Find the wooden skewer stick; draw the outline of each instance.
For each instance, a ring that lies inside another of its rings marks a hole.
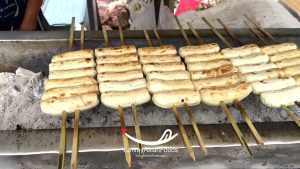
[[[107,47],[111,46],[110,45],[107,33],[106,29],[102,24],[102,30],[105,43],[105,46]]]
[[[124,147],[125,158],[127,162],[129,167],[131,166],[131,155],[130,150],[129,143],[128,139],[126,135],[121,134],[122,136],[123,143]],[[124,115],[124,112],[122,107],[120,106],[118,106],[119,118],[121,127],[121,131],[126,130]],[[106,47],[109,47],[110,46],[106,30],[102,25],[104,39],[105,41]]]
[[[238,100],[234,100],[235,107],[236,106],[239,110],[239,111],[245,120],[252,133],[256,140],[258,144],[264,145],[264,142],[262,138],[256,129],[252,122],[250,118],[247,114],[245,110],[242,106]]]
[[[123,32],[122,27],[120,23],[120,17],[122,16],[117,16],[118,24],[119,33],[120,37],[120,41],[122,46],[125,45],[124,35]]]
[[[223,36],[224,35],[220,35],[222,34],[218,31],[217,30],[215,27],[210,24],[206,18],[202,17],[202,19],[210,28],[215,34],[217,37],[218,35],[219,40],[220,38],[221,40],[228,48],[232,48],[232,45],[229,43],[228,42]]]
[[[79,124],[80,112],[81,111],[77,110],[76,109],[75,114],[74,128],[73,137],[72,149],[71,162],[71,169],[76,169],[77,164],[78,148],[78,132]]]
[[[300,102],[296,101],[295,100],[295,104],[300,108]],[[297,125],[299,126],[298,123]],[[293,114],[294,114],[294,113],[293,112]],[[295,116],[296,116],[296,115],[295,114]]]
[[[74,36],[75,22],[75,17],[72,17],[72,19],[70,31],[69,46],[68,51],[72,51],[73,46]]]
[[[207,155],[207,149],[206,149],[204,141],[201,135],[195,119],[193,116],[193,115],[188,105],[188,104],[185,103],[184,105],[185,109],[188,114],[194,130],[200,146],[202,150],[203,150],[206,155]],[[176,17],[178,21],[177,23],[180,28],[181,32],[184,38],[185,37],[186,37],[185,39],[187,44],[191,44],[189,40],[186,35],[185,31],[183,30],[181,25],[177,17],[175,15],[175,19]],[[196,34],[195,36],[197,37]]]
[[[63,169],[64,167],[64,163],[66,147],[66,128],[67,112],[63,110],[62,115],[61,129],[60,138],[59,152],[58,163],[58,169]],[[70,36],[69,41],[68,51],[72,51],[73,46],[74,34],[75,17],[72,17],[70,32]]]
[[[138,121],[138,117],[136,107],[135,103],[134,105],[133,103],[131,107],[132,109],[134,120],[135,130],[137,139],[140,139],[141,141],[141,134]],[[121,43],[121,45],[125,45],[125,41],[123,31],[121,26],[119,25],[121,24],[118,24],[119,32]],[[140,144],[138,144],[139,152],[139,154],[142,154],[143,150],[142,149],[142,145]],[[120,18],[118,16],[118,23],[121,23],[119,22],[120,20]],[[125,122],[124,123],[125,125]]]
[[[194,152],[191,146],[190,142],[183,125],[180,118],[179,114],[175,105],[173,105],[172,109],[172,113],[173,112],[179,127],[180,132],[182,136],[183,140],[192,159],[195,161],[195,157]],[[156,36],[156,37],[160,43],[160,46],[164,45],[163,44],[159,35],[157,31],[155,30],[157,29],[153,29]]]
[[[82,24],[81,29],[81,34],[80,38],[81,36],[80,41],[80,49],[83,50],[84,49],[84,45],[85,35],[84,27]]]
[[[261,26],[252,19],[245,14],[243,15],[252,23],[264,34],[268,37],[275,43],[276,43],[276,44],[280,42],[278,41],[267,31]]]
[[[226,105],[222,100],[220,103],[220,105],[227,116],[238,137],[241,143],[244,148],[244,149],[251,158],[252,156],[252,152],[247,143],[245,140],[245,139],[238,126],[232,114],[229,110]]]
[[[283,105],[281,105],[281,108],[286,111],[291,118],[296,124],[299,128],[300,127],[300,123],[298,118],[297,117],[287,106]],[[262,31],[264,31],[265,34],[272,40],[274,41],[272,42],[279,43],[274,37],[270,35],[270,33],[266,31],[266,30],[261,27],[263,29],[260,29],[260,27],[257,23],[256,23],[250,18],[246,15],[243,15],[255,25]],[[257,35],[257,36],[260,40],[265,42],[264,44],[267,45],[267,44],[264,40],[261,36]],[[293,102],[299,107],[300,107],[300,103],[297,101]],[[245,23],[250,27],[251,27],[246,21]],[[270,36],[270,37],[268,36],[269,34]]]
[[[179,28],[181,32],[181,33],[183,36],[188,46],[191,46],[191,43],[188,38],[179,20],[176,15],[175,17],[174,15],[174,17]]]
[[[152,26],[154,33],[158,41],[160,46],[163,46],[163,43],[157,31],[156,26]]]
[[[130,151],[129,142],[127,136],[121,132],[123,134],[121,134],[124,147],[125,158],[127,162],[129,167],[131,166],[131,155]],[[125,130],[126,131],[124,115],[124,112],[122,106],[118,106],[118,110],[120,123],[121,127],[121,131]],[[109,41],[106,30],[104,26],[102,26],[103,34],[106,46],[107,47],[109,47],[110,46]],[[120,32],[120,27],[118,24],[120,36],[122,46],[123,45],[125,44],[122,27]]]
[[[300,129],[300,122],[296,115],[286,106],[285,105],[281,105],[281,108],[286,111],[291,118],[297,125]]]
[[[136,105],[134,104],[132,104],[132,109],[134,120],[135,129],[136,137],[137,139],[142,140],[141,135],[140,129],[138,123],[139,125],[138,118],[138,114],[136,109]],[[139,149],[139,154],[143,154],[143,149],[142,144],[139,143],[137,144]]]
[[[250,30],[260,41],[263,45],[267,45],[267,43],[255,30],[247,21],[244,21],[244,23],[248,26]]]
[[[80,114],[80,110],[76,110],[75,113],[74,127],[73,138],[72,148],[71,163],[71,169],[76,169],[78,156],[78,140],[79,124]],[[83,50],[84,48],[84,26],[81,26],[81,30],[80,45],[80,49]]]
[[[196,39],[198,43],[198,44],[203,45],[204,43],[203,39],[202,39],[198,33],[194,28],[190,22],[187,22],[187,24],[189,27],[189,28],[192,32],[196,38]]]
[[[190,119],[195,133],[198,140],[200,146],[204,153],[207,155],[207,150],[203,137],[202,137],[199,129],[196,122],[195,118],[194,118],[189,106],[185,103],[184,105],[186,112],[187,112]]]
[[[181,133],[183,140],[187,148],[189,154],[194,161],[195,161],[195,157],[194,152],[193,150],[190,142],[184,127],[180,118],[180,116],[175,105],[172,108],[172,112],[173,112],[179,127],[179,129]]]
[[[253,135],[258,142],[258,143],[263,145],[263,141],[261,137],[254,126],[246,112],[238,100],[235,100],[234,103],[237,107],[239,110],[241,114],[245,120]],[[227,107],[225,104],[222,106],[224,110],[227,114],[228,112],[230,116],[231,114],[227,108]],[[219,37],[220,35],[223,39],[222,41],[227,44],[231,44],[219,33]],[[210,27],[215,29],[214,33],[218,32],[211,24],[210,26]],[[230,121],[235,122],[234,118],[232,117],[233,119]],[[245,141],[246,147],[248,147],[249,148],[246,142]],[[208,21],[206,22],[209,24],[210,24]],[[225,109],[226,107],[226,112],[225,110],[224,107]],[[241,137],[242,139],[244,138],[242,137]],[[232,125],[234,125],[233,123]],[[240,133],[241,135],[241,132]],[[252,154],[251,155],[252,157]],[[225,105],[225,107],[224,106]]]
[[[141,27],[143,27],[143,31],[146,39],[147,41],[148,46],[150,47],[154,46],[153,45],[150,38],[144,25]]]
[[[238,100],[234,100],[235,107],[236,106],[239,110],[239,111],[245,120],[252,133],[256,140],[258,144],[264,145],[264,144],[263,140],[258,132],[250,119],[245,110],[242,106]],[[217,18],[218,22],[222,25],[229,35],[233,38],[238,42],[240,43],[238,44],[242,44],[234,33],[229,29],[227,27],[221,20],[222,19]]]
[[[239,40],[234,32],[227,27],[221,19],[217,18],[217,20],[223,27],[228,34],[237,42],[238,42],[238,43],[241,47],[243,45],[241,41]]]
[[[131,155],[130,150],[129,143],[128,139],[126,135],[121,134],[122,136],[123,143],[124,147],[125,157],[129,167],[131,166]],[[120,119],[121,131],[126,130],[125,125],[124,112],[122,107],[120,106],[118,106],[119,118]]]
[[[66,127],[67,113],[65,110],[62,114],[61,130],[60,137],[59,153],[58,164],[57,168],[59,169],[63,169],[64,167],[64,163],[66,147]]]

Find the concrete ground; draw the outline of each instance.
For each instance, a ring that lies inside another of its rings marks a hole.
[[[146,169],[159,168],[163,167],[165,169],[204,169],[208,168],[215,169],[240,168],[266,169],[267,168],[300,168],[300,160],[299,156],[300,152],[300,145],[299,144],[291,145],[268,146],[264,149],[259,147],[252,147],[254,158],[248,158],[241,147],[227,148],[209,148],[208,151],[209,155],[205,156],[199,149],[194,149],[196,156],[196,162],[193,162],[185,150],[181,150],[177,153],[169,153],[161,154],[157,153],[149,154],[142,158],[132,153],[133,160],[131,169]],[[128,168],[123,152],[95,152],[91,153],[80,153],[79,156],[78,169],[98,169],[102,168],[107,169],[123,169]],[[22,156],[0,157],[0,168],[7,169],[52,169],[56,168],[57,162],[57,154],[48,154],[46,155]],[[65,161],[65,168],[70,168],[69,164],[70,162],[70,154],[68,154]]]

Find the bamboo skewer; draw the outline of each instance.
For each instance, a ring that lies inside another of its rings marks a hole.
[[[129,141],[126,135],[121,134],[122,136],[122,138],[124,146],[125,157],[129,167],[131,166],[131,155],[129,145]],[[120,106],[118,106],[119,117],[120,121],[121,128],[122,132],[124,130],[126,130],[125,124],[124,113],[123,108]]]
[[[228,118],[238,137],[240,141],[244,148],[244,149],[251,158],[253,156],[252,152],[247,143],[245,140],[245,139],[238,126],[232,114],[223,101],[222,102],[221,100],[220,105]]]
[[[69,44],[68,51],[72,51],[73,46],[74,36],[75,22],[75,17],[72,17],[71,25],[70,32]]]
[[[59,151],[58,164],[57,168],[59,169],[63,169],[64,167],[64,163],[66,148],[66,128],[67,112],[63,110],[62,115],[61,129],[60,140]],[[71,24],[70,33],[69,42],[68,51],[72,51],[73,45],[74,35],[75,21],[75,17],[72,17]]]
[[[256,129],[251,120],[247,114],[245,110],[242,106],[238,100],[234,100],[234,103],[245,120],[247,124],[250,129],[252,134],[256,140],[258,144],[264,145],[264,142],[262,138]],[[232,38],[237,38],[237,36],[232,32],[231,31],[230,36],[232,36]],[[221,24],[224,28],[226,27],[224,23],[219,19],[218,19]],[[227,43],[229,43],[228,41]]]
[[[250,118],[243,107],[242,106],[238,100],[235,100],[234,102],[235,106],[239,109],[239,111],[245,120],[252,133],[258,144],[263,145],[264,145],[264,142],[262,138],[256,129],[252,122]]]
[[[132,104],[132,109],[134,120],[135,129],[136,137],[137,139],[141,140],[142,138],[141,139],[141,134],[139,126],[138,117],[137,113],[136,106],[135,104]],[[143,149],[142,144],[138,143],[139,154],[143,154]]]
[[[59,151],[58,166],[57,168],[59,169],[63,169],[64,167],[64,163],[66,147],[66,124],[67,116],[67,112],[64,111],[62,114],[61,130],[60,139]]]
[[[188,104],[185,103],[184,105],[186,112],[187,112],[193,127],[195,133],[200,146],[204,153],[207,155],[207,150],[205,144],[205,143],[202,136],[201,135],[195,119],[193,116],[193,115],[188,105]],[[177,19],[177,23],[183,36],[183,37],[187,37],[185,31],[184,31],[180,22],[176,16],[175,16]],[[190,42],[188,38],[185,39],[187,44],[190,44]],[[199,35],[195,34],[193,35],[195,35],[197,39],[200,39]],[[192,27],[191,23],[190,26],[191,27]]]
[[[84,49],[84,45],[85,35],[84,27],[82,24],[81,29],[81,34],[80,38],[81,36],[80,41],[80,49],[83,50]]]
[[[134,104],[132,104],[132,109],[134,120],[135,129],[136,137],[137,139],[142,140],[141,135],[140,129],[139,126],[138,117],[137,113],[138,114],[136,109],[136,105]],[[143,154],[143,149],[142,144],[139,143],[137,144],[139,149],[139,154]]]
[[[154,33],[158,41],[160,46],[163,46],[163,43],[157,31],[156,26],[152,26]],[[147,33],[146,31],[147,35],[149,34]],[[148,37],[149,37],[150,36],[148,36]],[[149,45],[149,44],[148,43],[148,45]]]
[[[106,29],[102,24],[102,31],[105,43],[105,46],[107,47],[111,46],[110,45],[107,33]]]
[[[76,109],[75,114],[74,128],[73,137],[72,149],[71,162],[71,169],[76,169],[77,163],[78,147],[78,132],[79,124],[80,112],[81,111],[77,110]]]
[[[200,146],[202,150],[206,155],[208,154],[206,146],[204,140],[198,127],[195,119],[193,116],[189,106],[186,104],[184,105],[186,112],[187,112],[189,117],[191,121],[191,123],[192,125],[197,138]]]
[[[129,143],[128,139],[126,135],[121,134],[124,147],[125,158],[129,167],[131,166],[131,155]],[[119,105],[118,107],[119,119],[121,127],[121,131],[126,130],[126,128],[124,116],[124,111],[122,107],[122,106]],[[102,26],[102,29],[105,42],[107,48],[108,47],[110,46],[109,43],[106,28]],[[124,43],[124,39],[123,41],[121,40],[121,45],[125,44]],[[121,34],[120,33],[120,37],[121,39]],[[120,30],[120,27],[119,28]]]
[[[141,134],[138,121],[138,114],[136,109],[136,105],[134,104],[132,104],[131,108],[133,113],[134,123],[136,135],[137,139],[141,140]],[[125,45],[125,41],[123,32],[122,28],[119,23],[118,25],[120,38],[120,41],[122,46]],[[142,154],[143,150],[142,149],[142,145],[138,143],[139,153],[140,154]],[[120,20],[120,19],[121,18],[117,17],[118,19],[118,24]]]
[[[78,156],[78,138],[79,122],[80,114],[80,110],[76,110],[75,113],[74,127],[73,138],[72,148],[71,163],[71,169],[76,169]],[[81,29],[81,31],[80,36],[81,34],[80,41],[80,49],[83,50],[84,48],[84,27],[82,24]]]
[[[281,105],[281,108],[286,111],[291,118],[297,125],[300,129],[300,122],[296,115],[286,106],[285,105]]]
[[[180,118],[180,116],[175,105],[172,107],[172,111],[176,119],[180,131],[184,142],[191,157],[195,162],[195,155],[191,145],[188,137],[184,127]]]
[[[145,27],[143,27],[143,32],[147,42],[148,47],[153,47],[152,42],[147,31]],[[164,44],[160,45],[161,46]],[[155,30],[154,32],[156,32]],[[153,28],[153,30],[154,30],[154,29]],[[160,39],[160,38],[159,37],[159,39]]]
[[[198,44],[203,45],[204,43],[203,39],[202,39],[198,33],[194,28],[190,22],[187,22],[187,24],[189,27],[189,28],[192,32],[196,38],[196,39],[198,43]]]
[[[191,45],[191,41],[190,43],[189,39],[186,34],[178,18],[176,17],[178,16],[174,16],[177,24],[179,28],[181,33],[185,40],[187,45]]]
[[[144,25],[142,26],[144,34],[146,38],[148,46],[151,47],[153,46],[152,42],[150,38]]]
[[[263,45],[267,45],[267,43],[255,30],[247,21],[244,21],[244,23],[248,26],[250,30],[260,41]]]
[[[230,121],[235,131],[239,138],[242,145],[249,156],[252,157],[252,153],[239,128],[236,123],[234,118],[232,114],[229,110],[224,102],[220,102],[220,106],[221,106],[223,110],[226,114]],[[259,143],[262,141],[261,136],[257,137],[255,136],[259,135],[257,131],[254,126],[249,117],[242,106],[238,100],[235,100],[234,102],[242,115],[246,121],[247,124],[256,140],[259,140],[258,144]],[[232,48],[231,44],[213,27],[204,17],[202,18],[213,31],[228,47]]]
[[[173,105],[172,109],[171,109],[174,114],[175,117],[178,125],[179,127],[180,132],[182,136],[183,140],[185,144],[189,154],[194,161],[195,161],[195,155],[190,142],[185,129],[181,120],[179,114],[175,105]],[[158,39],[160,46],[163,46],[163,44],[159,35],[156,29],[153,29],[153,30],[155,34],[157,39]],[[146,39],[147,38],[149,38],[147,41],[151,41],[150,39],[148,34],[147,31],[144,31]],[[150,45],[149,43],[148,45]]]
[[[258,144],[264,145],[264,142],[262,138],[256,129],[251,120],[247,114],[245,110],[242,106],[238,100],[234,100],[234,103],[245,120],[252,133],[256,140]],[[239,41],[237,37],[233,32],[229,31],[230,32],[229,34],[230,36],[238,41]],[[218,18],[219,19],[217,19],[224,28],[225,30],[226,28],[226,27],[224,23]]]
[[[120,38],[121,45],[125,45],[124,35],[123,32],[122,28],[120,24],[120,18],[121,17],[117,16],[118,24],[118,26]]]
[[[245,14],[243,15],[252,23],[264,34],[271,39],[274,43],[278,44],[280,42],[278,41],[267,31],[261,26],[252,19]]]
[[[233,30],[231,30],[225,25],[221,19],[217,18],[217,20],[223,27],[228,34],[237,42],[238,42],[238,43],[241,47],[243,44],[242,43],[232,31]]]
[[[175,19],[177,24],[180,29],[181,33],[183,36],[188,46],[191,46],[191,44],[182,26],[180,23],[179,18],[178,20],[177,16],[174,16]]]
[[[299,120],[293,111],[290,110],[287,106],[283,105],[280,107],[285,110],[290,117],[296,124],[299,128],[300,127],[300,123]],[[274,43],[278,43],[278,41],[265,30],[263,29],[268,34],[272,37],[271,39]],[[258,39],[260,39],[260,40],[265,42],[263,37],[261,37],[258,33],[257,35]],[[293,102],[299,107],[300,107],[300,103],[297,101]],[[245,15],[245,17],[249,19],[250,21],[251,19]],[[248,24],[247,24],[249,28],[252,27]],[[263,43],[266,45],[267,45],[267,43]],[[255,23],[253,20],[252,21]],[[257,27],[259,28],[258,25]]]
[[[232,48],[232,45],[229,43],[228,42],[220,33],[220,32],[215,29],[207,20],[206,18],[202,17],[202,19],[210,28],[215,34],[217,37],[218,35],[218,38],[222,40],[222,41],[227,47]]]

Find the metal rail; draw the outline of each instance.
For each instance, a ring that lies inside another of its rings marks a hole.
[[[26,130],[22,131],[0,131],[0,155],[24,155],[37,154],[58,153],[58,149],[60,133],[59,128],[54,130],[34,130],[30,131]],[[88,152],[99,151],[103,152],[114,151],[123,151],[123,146],[122,139],[120,139],[120,127],[106,127],[104,128],[82,128],[79,137],[79,152]],[[294,122],[268,122],[263,123],[254,123],[260,133],[264,138],[265,146],[283,144],[300,144],[300,134],[299,129]],[[235,134],[230,124],[202,124],[197,126],[202,129],[202,135],[206,141],[206,145],[208,148],[213,147],[227,147],[240,146],[239,140]],[[179,133],[178,126],[140,126],[141,130],[146,131],[143,135],[143,140],[153,141],[159,139],[165,129],[171,129],[175,133]],[[257,144],[246,124],[237,124],[244,134],[246,140],[250,146],[256,146]],[[179,135],[175,139],[165,144],[158,146],[162,148],[184,148],[185,146]],[[191,125],[185,125],[186,131],[191,143],[192,147],[199,147],[198,141],[195,135],[191,133],[194,131]],[[67,135],[67,152],[71,152],[73,130],[68,128]],[[138,148],[136,143],[130,141],[131,143],[131,149],[137,150]],[[128,133],[134,133],[134,127],[128,127]],[[143,149],[156,148],[152,146],[150,147],[145,145]]]
[[[60,31],[28,32],[24,32],[20,31],[14,32],[0,32],[0,42],[3,41],[49,41],[58,40],[65,41],[69,39],[69,31]],[[275,37],[298,36],[300,36],[300,28],[283,28],[279,29],[265,29]],[[168,38],[181,38],[182,36],[180,30],[157,30],[163,39]],[[143,30],[124,30],[124,36],[128,39],[144,39],[144,35]],[[98,32],[100,31],[86,31],[85,34],[86,40],[96,40],[103,39],[103,35]],[[230,29],[239,37],[248,37],[250,36],[248,27],[244,29]],[[197,32],[201,32],[201,37],[203,38],[215,36],[213,32],[209,29],[196,29]],[[108,36],[112,39],[119,39],[119,30],[112,30],[108,32]],[[186,31],[187,36],[190,38],[194,38],[192,31]],[[75,39],[78,40],[80,39],[80,32],[75,32]],[[223,35],[227,35],[226,31],[223,29],[217,29]],[[150,38],[155,38],[154,34],[149,32]]]

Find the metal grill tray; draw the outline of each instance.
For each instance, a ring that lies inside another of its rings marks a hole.
[[[52,55],[67,51],[67,39],[70,32],[0,32],[0,72],[14,69],[19,66],[37,72],[42,71],[47,77],[48,71],[48,67]],[[116,110],[106,108],[102,105],[92,109],[81,113],[80,136],[81,134],[80,151],[109,151],[122,149],[122,146],[118,133],[119,129],[118,114]],[[60,117],[54,117],[41,113],[41,120],[46,120],[50,118],[56,119],[57,123],[37,126],[28,130],[14,131],[0,131],[0,154],[30,154],[55,152],[58,146]],[[283,110],[268,108],[262,104],[257,96],[251,95],[241,102],[248,114],[267,144],[285,144],[300,143],[300,134],[299,130],[291,121]],[[220,108],[208,106],[202,104],[192,107],[192,111],[206,140],[207,145],[212,147],[233,146],[238,146],[239,142],[225,115]],[[138,107],[139,123],[141,127],[142,137],[151,140],[156,140],[162,133],[163,129],[170,128],[177,133],[176,121],[171,111],[159,108],[151,102]],[[300,46],[300,29],[269,29],[270,33],[274,35],[280,42],[293,42]],[[186,44],[178,30],[164,30],[159,32],[165,44],[173,44],[178,48]],[[142,31],[124,31],[126,43],[136,45],[137,48],[147,46],[147,44]],[[98,47],[104,46],[104,40],[100,31],[86,32],[85,48],[94,49]],[[230,106],[230,109],[243,130],[250,145],[256,145],[240,114],[234,107]],[[244,44],[255,43],[259,45],[259,41],[245,29],[234,30],[240,39]],[[221,41],[215,37],[210,30],[198,30],[206,43],[217,43],[223,48],[225,47]],[[188,126],[188,134],[191,138],[193,146],[199,146],[190,132],[190,122],[186,113],[181,108],[180,110],[183,123]],[[111,41],[112,46],[119,46],[118,31],[109,31],[108,35]],[[131,110],[126,110],[125,120],[127,126],[134,126]],[[164,145],[171,147],[183,147],[181,140],[178,138],[170,145]],[[239,46],[222,30],[219,31],[235,46]],[[190,31],[186,31],[195,46],[197,44]],[[295,107],[290,107],[300,116],[299,108]],[[76,40],[74,49],[79,49],[79,42]],[[79,31],[75,35],[77,40],[79,39]],[[71,126],[73,122],[69,120],[67,126]],[[150,36],[154,40],[154,35],[151,31]],[[158,42],[153,40],[154,44]],[[87,133],[96,133],[90,135]],[[131,143],[133,147],[136,145]]]

